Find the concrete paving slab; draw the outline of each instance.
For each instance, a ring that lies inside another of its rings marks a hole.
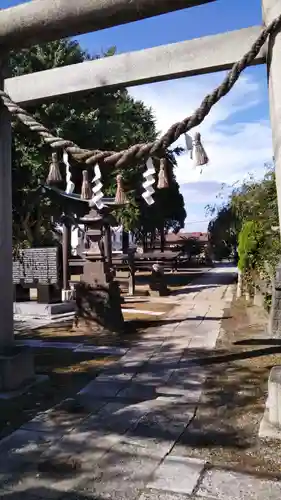
[[[0,468],[1,472],[14,472],[17,468],[36,460],[47,447],[52,445],[55,440],[58,441],[57,436],[46,435],[43,433],[19,429],[0,441]]]
[[[138,433],[128,433],[123,436],[118,444],[118,449],[120,446],[132,448],[136,448],[138,450],[138,454],[145,457],[149,456],[153,456],[158,458],[160,462],[171,450],[174,444],[174,439],[172,438],[163,440],[154,436],[148,436],[146,431],[142,433],[142,428],[140,428]]]
[[[148,405],[142,404],[129,405],[126,403],[116,400],[103,407],[99,413],[86,419],[83,423],[81,428],[106,432],[112,432],[121,435],[134,428],[137,424],[146,414],[150,409]]]
[[[97,398],[101,399],[102,398],[113,397],[117,395],[117,393],[126,387],[126,382],[120,381],[112,382],[93,380],[78,393],[80,395],[86,395],[90,398]]]
[[[169,491],[175,493],[182,493],[191,495],[193,492],[199,480],[201,474],[204,468],[204,461],[173,456],[165,458],[163,462],[154,473],[152,479],[148,484],[147,487],[151,489]]]
[[[90,411],[83,407],[80,409],[72,406],[76,404],[75,400],[65,400],[64,402],[51,409],[41,413],[21,427],[22,429],[27,430],[48,433],[52,435],[62,436],[76,427],[85,419],[90,415]]]
[[[138,383],[132,382],[131,384],[119,391],[116,397],[119,398],[136,401],[148,400],[155,399],[156,397],[156,389],[154,385],[149,385],[146,383]]]
[[[91,480],[99,466],[100,462],[120,440],[120,436],[106,431],[102,429],[95,430],[91,429],[83,432],[73,432],[63,438],[59,443],[55,443],[26,469],[13,475],[4,485],[5,490],[15,493],[20,493],[31,490],[35,496],[36,495],[43,499],[56,500],[62,497],[68,492],[76,491],[83,484]],[[42,463],[46,463],[45,468],[42,472]],[[60,463],[59,467],[55,464]],[[41,469],[38,467],[41,463]]]
[[[190,421],[194,413],[194,407],[190,410],[189,408],[185,408],[185,414],[182,407],[178,414],[173,416],[173,409],[177,406],[172,400],[170,408],[165,408],[165,402],[163,407],[157,411],[150,412],[142,418],[135,428],[128,431],[121,441],[121,444],[127,444],[136,446],[147,454],[153,453],[162,458],[169,453],[174,444],[178,439]],[[159,399],[156,403],[163,405],[163,401]]]
[[[161,491],[157,490],[157,491],[148,489],[140,496],[138,500],[192,500],[189,495],[181,494],[177,494],[169,492]]]
[[[136,374],[133,379],[133,382],[139,384],[147,384],[150,386],[157,388],[159,384],[163,384],[168,381],[172,374],[174,370],[165,370],[161,369],[161,365],[158,370],[153,371],[153,368],[149,371],[141,372]]]
[[[134,456],[123,453],[119,451],[112,451],[99,465],[100,472],[96,469],[92,479],[86,483],[83,487],[79,489],[79,493],[83,493],[86,498],[105,498],[108,500],[137,500],[148,482],[151,475],[159,464],[159,459],[141,455],[138,453]]]

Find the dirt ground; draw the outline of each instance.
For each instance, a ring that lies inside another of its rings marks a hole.
[[[23,394],[10,400],[0,400],[0,440],[34,417],[39,412],[44,411],[59,403],[64,399],[74,397],[76,393],[98,374],[100,370],[115,359],[111,357],[96,356],[88,353],[75,353],[68,349],[33,349],[36,373],[42,375],[48,375],[46,381],[33,386]]]
[[[258,436],[259,425],[263,416],[267,393],[267,383],[270,370],[273,366],[281,364],[281,342],[274,341],[268,337],[266,331],[267,317],[261,308],[247,307],[243,300],[234,301],[229,310],[225,310],[221,333],[215,350],[204,359],[200,353],[200,363],[206,367],[208,373],[203,396],[198,406],[195,418],[183,436],[182,442],[178,445],[185,456],[203,458],[213,465],[248,472],[281,477],[281,441],[261,440]]]

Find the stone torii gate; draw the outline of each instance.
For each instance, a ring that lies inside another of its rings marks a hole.
[[[248,51],[262,30],[262,26],[258,26],[144,50],[87,62],[5,80],[4,60],[8,50],[29,46],[33,44],[94,31],[182,9],[216,1],[216,0],[81,0],[57,0],[54,8],[49,0],[32,0],[34,1],[0,11],[0,42],[2,62],[1,69],[1,89],[5,90],[16,103],[26,105],[36,102],[40,102],[68,94],[81,94],[97,88],[110,88],[148,83],[195,75],[228,69]],[[11,137],[10,116],[6,108],[2,105],[0,111],[0,317],[1,324],[0,335],[0,375],[7,351],[13,349],[14,343],[13,318],[12,240],[11,157]],[[252,64],[261,64],[268,63],[268,70],[270,105],[277,184],[279,212],[281,221],[281,67],[279,56],[281,52],[281,35],[280,29],[270,37],[268,49],[263,48]],[[281,0],[262,0],[263,18],[266,27],[281,13]],[[22,381],[31,373],[23,368],[25,362],[21,359]],[[13,370],[18,370],[16,356],[12,356]]]

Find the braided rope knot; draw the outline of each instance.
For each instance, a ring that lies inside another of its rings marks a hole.
[[[167,132],[154,142],[136,144],[125,150],[119,152],[111,151],[90,150],[81,148],[73,142],[54,135],[43,125],[39,122],[26,111],[14,102],[6,92],[0,90],[0,97],[12,116],[18,119],[32,131],[38,133],[49,146],[54,149],[61,149],[67,152],[69,156],[73,157],[76,161],[92,165],[105,163],[115,167],[123,168],[127,165],[140,162],[145,163],[151,157],[156,157],[161,158],[165,157],[165,151],[183,134],[200,125],[215,104],[232,89],[244,69],[253,62],[270,35],[280,28],[281,24],[281,13],[277,18],[270,23],[261,33],[248,52],[242,57],[240,61],[236,62],[221,84],[212,93],[207,95],[194,113],[183,120],[172,125]]]
[[[102,200],[104,195],[102,191],[103,185],[101,179],[102,177],[99,165],[97,163],[94,168],[94,177],[92,180],[93,187],[92,188],[92,197],[91,201],[90,206],[96,206],[100,211],[103,207],[104,209],[104,204]]]
[[[145,191],[143,192],[142,196],[145,201],[148,205],[150,205],[154,204],[153,194],[155,193],[155,190],[153,186],[155,182],[155,176],[154,178],[156,171],[153,162],[151,158],[149,158],[146,164],[146,169],[143,174],[143,176],[145,180],[142,185]]]

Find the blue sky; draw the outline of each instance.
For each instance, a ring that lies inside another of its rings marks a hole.
[[[249,173],[259,176],[263,174],[265,161],[270,161],[272,156],[271,135],[269,119],[266,74],[264,66],[247,69],[231,92],[212,111],[200,128],[211,163],[204,169],[201,176],[199,171],[193,170],[190,160],[186,154],[179,159],[177,174],[186,203],[187,214],[186,229],[195,231],[206,229],[208,220],[205,216],[205,205],[216,201],[216,197],[221,189],[221,183],[229,184],[242,180]],[[246,27],[261,24],[261,0],[217,0],[216,2],[97,32],[79,36],[80,43],[92,53],[99,53],[114,45],[120,53],[171,43]],[[206,94],[219,84],[224,75],[220,73],[207,75],[137,87],[129,89],[134,97],[142,100],[154,110],[159,130],[164,131],[173,122],[181,119],[194,111]],[[2,0],[1,7],[7,8],[24,2],[12,0]]]

